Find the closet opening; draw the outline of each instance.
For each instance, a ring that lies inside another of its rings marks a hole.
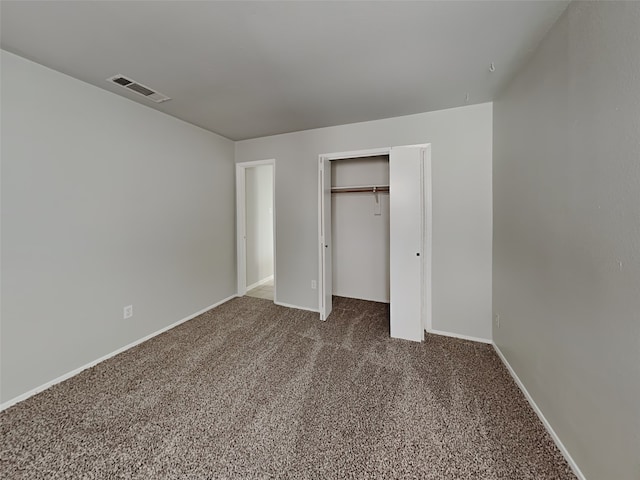
[[[349,304],[348,299],[358,299],[388,304],[390,337],[422,342],[425,330],[431,330],[431,149],[429,144],[425,144],[319,155],[319,308],[321,320],[327,320],[332,311],[334,298],[339,305]]]
[[[238,243],[237,248],[238,260],[238,295],[245,295],[269,300],[275,303],[275,211],[275,160],[264,160],[266,161],[249,162],[237,164],[236,169],[237,197],[237,233]]]
[[[330,162],[331,174],[331,201],[332,289],[333,296],[372,301],[389,304],[390,300],[389,240],[389,155],[342,159]]]

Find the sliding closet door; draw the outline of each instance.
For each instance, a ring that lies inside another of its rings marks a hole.
[[[408,146],[391,148],[389,165],[390,177],[390,323],[391,337],[417,341],[422,341],[424,336],[422,321],[422,309],[423,209],[423,163],[425,148],[421,146]]]
[[[329,160],[325,159],[321,159],[320,166],[320,236],[321,240],[320,245],[320,258],[321,264],[320,269],[322,277],[320,280],[320,312],[321,320],[326,320],[332,310],[332,295],[333,291],[332,282],[332,251],[331,242],[332,238],[331,227],[332,222],[331,207],[331,165]]]

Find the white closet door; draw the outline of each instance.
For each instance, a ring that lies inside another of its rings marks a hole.
[[[422,317],[422,311],[423,209],[423,161],[425,148],[421,145],[391,148],[389,165],[390,177],[390,329],[391,337],[415,341],[422,341],[424,336]]]
[[[330,161],[322,158],[320,168],[320,175],[321,203],[320,207],[321,253],[320,257],[322,262],[321,271],[323,275],[321,279],[320,298],[320,310],[321,320],[326,320],[332,310],[332,249],[331,242],[332,238],[331,229],[332,218],[331,211],[331,166]]]

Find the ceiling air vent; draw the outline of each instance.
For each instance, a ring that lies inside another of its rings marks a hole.
[[[107,80],[124,88],[130,90],[151,100],[157,103],[160,103],[171,99],[170,98],[156,91],[155,91],[144,85],[134,81],[122,75],[117,75],[107,79]]]

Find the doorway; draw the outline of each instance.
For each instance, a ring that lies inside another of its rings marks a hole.
[[[367,158],[378,156],[387,156],[389,160],[389,183],[386,187],[389,194],[389,248],[390,332],[392,337],[422,342],[425,330],[431,330],[432,303],[431,299],[432,231],[431,196],[431,144],[424,144],[330,154],[319,155],[319,307],[321,320],[326,320],[332,312],[334,239],[332,229],[332,193],[339,193],[344,190],[332,187],[331,162],[348,159]],[[368,191],[375,194],[382,185],[360,185],[348,187],[349,191]]]
[[[236,164],[237,218],[237,254],[238,276],[238,295],[245,295],[269,300],[275,303],[276,297],[275,226],[275,160],[254,161]]]
[[[334,296],[390,304],[389,239],[390,235],[389,212],[389,155],[382,155],[341,160],[330,162],[332,187],[331,208],[331,226],[332,288]]]

